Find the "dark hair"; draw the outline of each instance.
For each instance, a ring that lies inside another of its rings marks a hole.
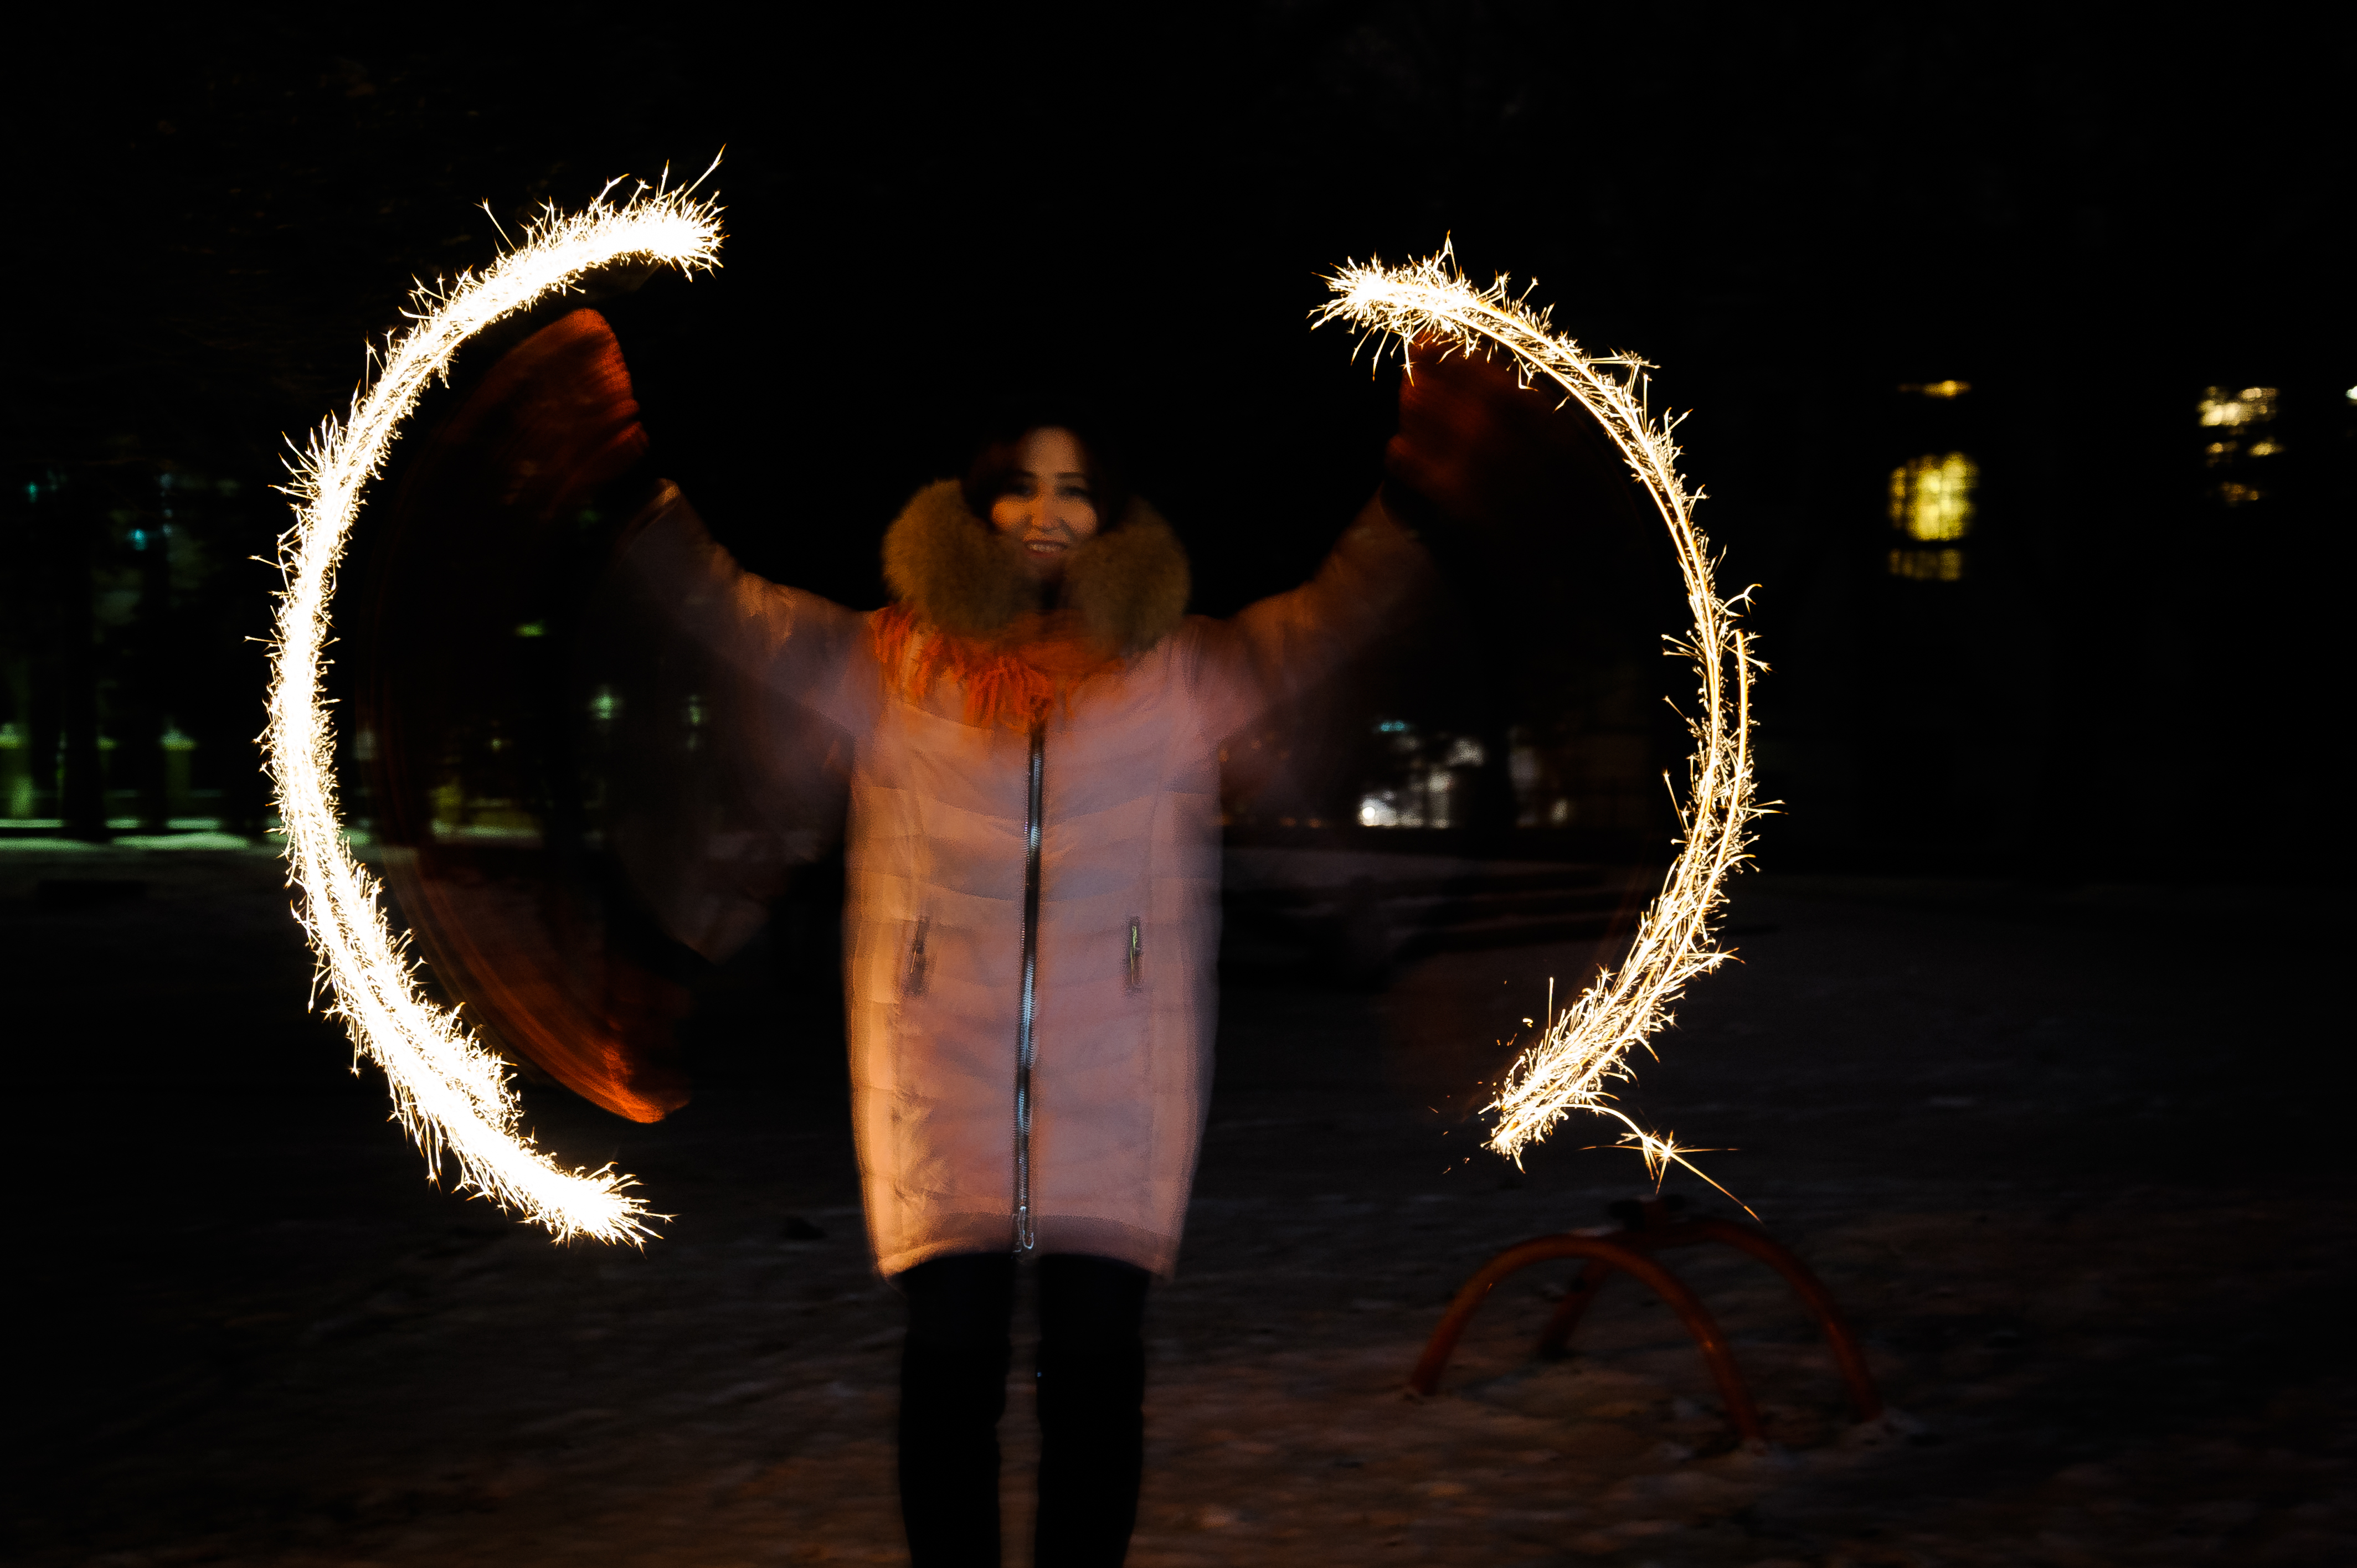
[[[1102,422],[1083,411],[1053,402],[1006,411],[974,446],[962,482],[963,497],[974,515],[986,521],[996,500],[1008,489],[1017,471],[1016,452],[1024,437],[1037,430],[1058,427],[1071,432],[1081,445],[1091,496],[1102,531],[1118,527],[1133,497],[1120,447]]]

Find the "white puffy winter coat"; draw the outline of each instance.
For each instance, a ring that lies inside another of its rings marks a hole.
[[[1110,1256],[1168,1275],[1175,1262],[1208,1101],[1214,1031],[1223,749],[1284,703],[1303,701],[1403,614],[1429,571],[1428,556],[1378,502],[1360,514],[1312,582],[1223,621],[1183,616],[1185,562],[1161,523],[1142,507],[1075,553],[1067,581],[1131,654],[1115,670],[1082,683],[1033,730],[974,721],[955,681],[925,691],[884,662],[872,618],[744,572],[673,491],[665,491],[620,563],[633,587],[732,681],[737,722],[762,726],[774,754],[739,816],[808,816],[813,791],[847,789],[845,957],[853,1108],[870,1236],[877,1268],[890,1275],[942,1253],[1030,1249]],[[895,585],[923,627],[971,619],[991,537],[946,482],[919,494],[887,545]],[[731,946],[759,917],[757,899],[728,863],[752,838],[718,833],[700,852],[700,866],[641,878],[674,935],[710,952]]]

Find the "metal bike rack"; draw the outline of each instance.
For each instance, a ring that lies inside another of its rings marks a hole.
[[[1613,1204],[1611,1212],[1620,1224],[1535,1238],[1501,1251],[1468,1280],[1437,1326],[1408,1380],[1411,1391],[1429,1396],[1472,1316],[1496,1284],[1527,1266],[1554,1259],[1580,1258],[1584,1264],[1534,1348],[1543,1358],[1560,1357],[1589,1304],[1613,1273],[1625,1273],[1649,1287],[1676,1312],[1705,1356],[1738,1439],[1749,1444],[1765,1441],[1758,1412],[1716,1320],[1686,1284],[1650,1255],[1664,1250],[1716,1242],[1735,1248],[1766,1263],[1781,1274],[1815,1316],[1847,1387],[1852,1413],[1858,1422],[1871,1421],[1883,1412],[1879,1394],[1852,1333],[1823,1283],[1792,1252],[1757,1229],[1717,1219],[1684,1219],[1684,1199],[1674,1196]]]

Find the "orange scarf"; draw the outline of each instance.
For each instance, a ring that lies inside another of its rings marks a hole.
[[[938,680],[948,679],[964,687],[966,722],[982,726],[1002,725],[1027,733],[1043,722],[1051,709],[1068,708],[1072,695],[1091,679],[1123,669],[1125,660],[1082,633],[1077,617],[1069,612],[1025,616],[988,640],[955,636],[921,622],[911,607],[903,601],[877,612],[872,623],[872,642],[888,688],[914,702],[925,699]]]

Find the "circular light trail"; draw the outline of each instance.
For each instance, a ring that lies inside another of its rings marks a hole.
[[[345,420],[325,419],[290,467],[296,521],[278,546],[285,581],[274,622],[265,746],[301,922],[317,960],[314,995],[328,992],[327,1012],[344,1020],[357,1054],[384,1069],[397,1120],[425,1154],[434,1180],[447,1154],[457,1165],[457,1183],[564,1239],[577,1235],[642,1245],[651,1215],[625,1174],[565,1168],[541,1151],[521,1123],[521,1105],[508,1068],[457,1015],[420,993],[406,942],[393,933],[380,904],[381,884],[350,852],[339,815],[334,771],[335,731],[322,688],[333,588],[369,484],[378,477],[404,421],[467,341],[489,325],[570,288],[591,271],[623,261],[711,270],[722,235],[715,201],[641,183],[627,200],[609,201],[616,181],[578,214],[546,209],[518,243],[484,271],[414,290],[406,329],[389,338]]]
[[[265,744],[301,922],[316,955],[330,1015],[343,1018],[358,1055],[385,1070],[397,1120],[423,1150],[437,1180],[445,1154],[457,1163],[458,1189],[476,1191],[554,1234],[642,1244],[653,1219],[625,1174],[562,1168],[525,1132],[510,1069],[457,1015],[419,991],[413,959],[382,914],[380,885],[347,846],[337,805],[334,729],[322,689],[333,589],[368,484],[378,477],[404,421],[468,340],[491,324],[566,289],[596,269],[630,260],[705,271],[716,266],[720,209],[710,199],[644,185],[618,205],[610,187],[578,214],[549,209],[486,271],[414,291],[408,329],[391,337],[345,420],[325,419],[290,467],[296,521],[279,542],[284,587],[275,621]],[[1520,1055],[1493,1101],[1492,1149],[1515,1158],[1577,1109],[1616,1118],[1657,1174],[1684,1154],[1670,1137],[1646,1132],[1611,1103],[1607,1084],[1628,1077],[1626,1055],[1665,1024],[1686,983],[1732,956],[1711,939],[1727,877],[1744,865],[1755,817],[1749,692],[1760,660],[1738,620],[1747,596],[1717,596],[1706,540],[1691,516],[1699,496],[1677,474],[1674,420],[1654,420],[1645,403],[1647,362],[1627,355],[1590,356],[1499,282],[1475,290],[1443,252],[1406,266],[1345,264],[1329,282],[1335,294],[1315,323],[1343,322],[1382,341],[1435,340],[1465,351],[1507,352],[1526,381],[1548,381],[1596,419],[1630,465],[1668,528],[1695,621],[1690,636],[1670,646],[1693,662],[1700,681],[1686,799],[1678,804],[1684,846],[1618,971],[1603,973]]]
[[[1698,675],[1698,712],[1686,719],[1695,742],[1684,800],[1677,802],[1683,846],[1660,892],[1641,917],[1620,968],[1601,973],[1568,1008],[1550,1011],[1544,1031],[1519,1055],[1486,1111],[1494,1117],[1489,1147],[1515,1159],[1576,1110],[1618,1120],[1658,1180],[1669,1163],[1687,1164],[1671,1136],[1650,1133],[1612,1104],[1607,1085],[1630,1077],[1626,1056],[1672,1020],[1670,1010],[1689,982],[1732,956],[1712,938],[1712,921],[1724,910],[1726,879],[1747,863],[1751,822],[1764,811],[1755,801],[1749,699],[1753,674],[1765,669],[1739,619],[1749,592],[1721,599],[1714,586],[1710,545],[1692,517],[1702,492],[1689,489],[1676,468],[1675,418],[1655,420],[1647,406],[1647,361],[1627,355],[1591,356],[1500,279],[1485,291],[1472,287],[1446,247],[1437,254],[1404,266],[1347,263],[1327,280],[1335,296],[1313,316],[1313,326],[1342,321],[1378,344],[1427,342],[1465,352],[1507,353],[1525,384],[1549,383],[1596,420],[1623,456],[1668,529],[1694,623],[1689,635],[1667,639],[1671,652],[1687,657]]]

